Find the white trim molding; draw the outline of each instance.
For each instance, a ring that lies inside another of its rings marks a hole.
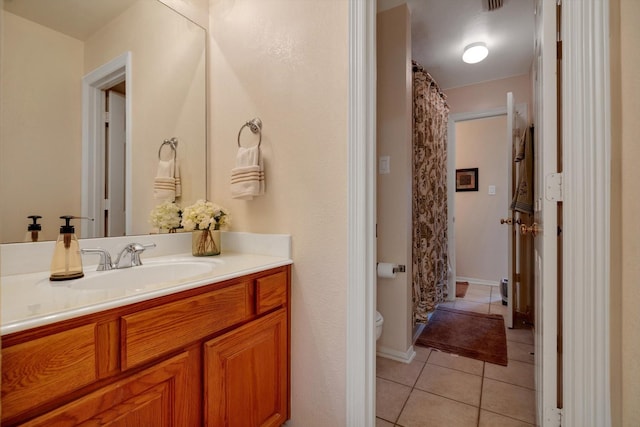
[[[410,346],[406,352],[402,352],[397,350],[382,346],[377,346],[377,356],[408,364],[412,362],[416,355],[415,351],[414,346]]]
[[[474,278],[470,277],[458,276],[455,281],[468,282],[471,284],[476,284],[480,285],[493,286],[497,287],[500,286],[501,279],[493,281],[484,279]]]
[[[611,427],[610,378],[610,297],[610,225],[611,147],[609,31],[609,0],[571,0],[562,2],[563,66],[563,109],[564,223],[562,232],[564,237],[563,272],[563,380],[564,384],[562,425]]]
[[[376,178],[375,174],[376,114],[375,106],[376,80],[376,35],[375,31],[376,9],[375,2],[363,1],[349,1],[349,103],[348,166],[348,263],[346,369],[346,425],[352,427],[375,426],[375,356],[376,336],[375,329],[376,285],[375,264],[376,256],[375,227],[376,205],[375,192]]]

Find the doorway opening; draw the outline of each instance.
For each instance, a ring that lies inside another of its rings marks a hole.
[[[449,117],[448,138],[448,218],[450,258],[452,271],[448,299],[452,303],[456,298],[456,280],[497,287],[502,285],[503,279],[510,281],[506,295],[511,294],[508,306],[516,308],[520,289],[512,278],[520,273],[519,249],[512,254],[509,248],[520,248],[519,219],[512,217],[510,206],[518,176],[512,160],[513,132],[520,132],[528,126],[528,107],[526,102],[515,105],[510,117],[508,106],[477,112],[454,113]],[[467,192],[456,192],[456,169],[479,166],[477,191]],[[510,309],[505,319],[507,326],[512,328],[514,320]],[[463,147],[459,146],[459,138],[464,138]],[[464,127],[464,133],[459,135],[459,127]],[[464,228],[461,236],[457,230]],[[513,120],[511,127],[508,120]]]
[[[131,225],[131,211],[126,208],[131,205],[131,115],[131,52],[126,52],[83,77],[83,106],[82,179],[82,215],[93,219],[81,232],[82,238],[121,236],[129,233]]]
[[[561,417],[580,423],[594,422],[604,426],[611,425],[611,394],[609,367],[610,337],[609,275],[610,249],[609,215],[611,206],[609,190],[611,153],[610,73],[600,71],[609,69],[609,2],[589,1],[563,4],[563,33],[570,35],[564,42],[565,50],[573,52],[563,63],[563,74],[572,76],[572,84],[563,87],[563,147],[565,162],[562,176],[567,187],[579,189],[570,194],[572,203],[564,203],[564,215],[573,220],[572,230],[585,230],[586,233],[565,233],[564,250],[573,256],[563,258],[563,317],[571,320],[563,327],[574,339],[565,341],[563,358],[573,363],[563,367],[564,388],[566,392],[563,411],[558,410],[555,389],[557,336],[553,322],[545,322],[545,333],[535,337],[545,341],[537,381],[538,419],[542,425],[560,425]],[[348,332],[351,337],[357,337],[362,329],[368,332],[362,340],[353,339],[348,345],[347,409],[350,425],[362,425],[353,422],[375,418],[375,382],[370,381],[376,367],[370,365],[376,346],[370,339],[374,334],[373,311],[375,299],[369,285],[367,272],[375,266],[375,251],[369,251],[368,236],[354,232],[350,234],[350,259],[354,261],[350,273],[349,295],[362,298],[350,298]],[[369,97],[350,97],[351,121],[357,131],[350,134],[350,148],[368,147],[376,125],[362,126],[363,123],[375,123],[375,83],[375,62],[370,47],[375,38],[375,10],[355,1],[349,10],[355,15],[350,28],[353,67],[351,73],[353,94],[370,93]],[[542,81],[535,94],[543,126],[536,120],[536,142],[556,139],[554,124],[556,119],[555,91],[549,77],[555,76],[556,42],[555,1],[545,1],[544,16],[544,45],[537,59],[541,74],[535,79]],[[349,171],[363,180],[354,180],[349,188],[362,197],[356,208],[369,207],[361,210],[350,207],[354,217],[371,225],[374,195],[368,190],[376,176],[360,166],[365,163],[372,171],[376,159],[353,156]],[[554,233],[556,211],[546,208],[553,202],[540,199],[546,210],[540,215]],[[545,266],[540,285],[555,284],[557,272]],[[557,296],[554,292],[546,292],[538,307],[556,307]],[[584,302],[580,304],[567,304],[567,297]],[[589,176],[594,185],[584,185],[584,176]],[[536,272],[541,270],[541,256],[536,259]],[[552,239],[545,239],[544,248],[550,248]],[[590,237],[592,244],[585,245],[584,234]],[[586,382],[597,385],[593,387],[583,387]],[[597,403],[593,405],[580,405],[586,401]],[[545,150],[545,157],[555,150]],[[351,227],[360,231],[363,227]]]

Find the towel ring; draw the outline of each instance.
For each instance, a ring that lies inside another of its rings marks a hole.
[[[162,148],[166,145],[170,145],[171,149],[173,150],[174,158],[174,160],[177,154],[177,147],[178,141],[176,137],[172,137],[174,138],[164,140],[162,144],[161,144],[159,148],[158,155],[159,160],[161,160],[161,154]]]
[[[242,132],[245,127],[249,127],[253,134],[259,134],[259,138],[258,147],[260,147],[261,143],[262,135],[261,131],[262,127],[262,123],[260,119],[256,117],[256,118],[246,122],[240,129],[238,135],[237,144],[238,142],[238,147],[241,147],[240,138]]]

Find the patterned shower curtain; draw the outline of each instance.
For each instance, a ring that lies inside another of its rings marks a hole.
[[[438,303],[443,301],[446,296],[448,272],[447,209],[447,131],[449,110],[444,96],[431,76],[420,66],[414,63],[413,82],[414,117],[413,134],[413,249],[413,303],[414,321],[419,322],[426,322],[428,313],[433,311]]]

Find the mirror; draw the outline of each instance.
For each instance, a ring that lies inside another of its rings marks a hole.
[[[0,141],[0,243],[25,241],[29,215],[41,215],[40,240],[55,240],[64,215],[91,214],[97,221],[74,220],[78,237],[93,237],[144,234],[154,231],[148,221],[150,211],[163,200],[154,199],[154,183],[159,167],[159,154],[166,160],[174,156],[170,144],[162,145],[165,140],[177,139],[176,151],[182,188],[176,203],[185,206],[206,195],[206,78],[205,30],[158,0],[4,0],[2,35],[2,82]],[[95,99],[112,108],[110,116],[116,115],[116,105],[121,104],[123,145],[109,141],[117,134],[114,123],[98,123],[105,115],[95,111]],[[116,216],[123,220],[119,227],[109,223]],[[120,160],[113,156],[114,147],[120,147]],[[89,207],[92,202],[97,206],[93,211]]]

